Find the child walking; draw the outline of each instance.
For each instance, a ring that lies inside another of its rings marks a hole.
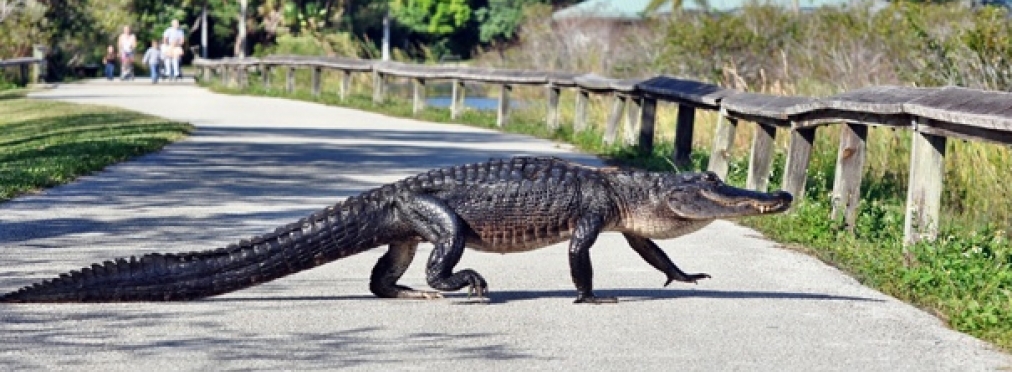
[[[148,48],[143,57],[142,62],[148,66],[153,85],[154,84],[158,83],[160,73],[159,70],[159,65],[162,59],[160,48],[157,40],[153,40],[150,47]]]

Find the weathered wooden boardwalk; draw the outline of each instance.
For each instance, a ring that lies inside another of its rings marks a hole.
[[[993,370],[1012,367],[1012,359],[975,339],[950,330],[932,316],[868,288],[816,259],[777,247],[754,231],[724,221],[693,234],[660,244],[682,268],[714,276],[697,284],[660,288],[664,278],[638,257],[619,236],[605,234],[594,247],[595,282],[600,294],[618,296],[622,302],[611,306],[575,306],[564,244],[523,254],[497,255],[467,251],[459,267],[479,270],[490,282],[492,304],[460,306],[463,294],[435,302],[373,299],[367,288],[369,270],[385,249],[374,250],[254,288],[206,300],[171,304],[0,305],[0,370],[299,370],[348,368],[366,370],[850,370],[873,371]],[[373,186],[438,166],[523,154],[554,155],[591,163],[597,160],[545,141],[460,126],[435,124],[281,99],[217,95],[187,84],[98,82],[62,86],[35,97],[118,106],[193,123],[199,128],[190,138],[153,154],[66,185],[0,205],[0,292],[94,262],[144,252],[172,252],[214,248],[266,231]],[[425,246],[405,278],[406,284],[422,287]]]

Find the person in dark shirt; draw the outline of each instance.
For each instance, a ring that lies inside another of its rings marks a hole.
[[[105,71],[105,75],[108,80],[113,80],[114,74],[115,65],[116,57],[116,53],[115,48],[111,45],[109,45],[105,54],[102,61]]]

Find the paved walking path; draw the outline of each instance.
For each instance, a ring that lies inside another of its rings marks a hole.
[[[661,289],[664,278],[629,249],[620,235],[608,234],[599,239],[592,253],[599,294],[620,296],[619,305],[574,305],[565,245],[520,254],[498,255],[468,251],[458,268],[472,267],[489,279],[492,304],[464,306],[461,295],[438,301],[383,300],[372,297],[366,287],[371,267],[385,249],[377,249],[257,287],[202,301],[162,304],[0,305],[0,370],[295,370],[351,368],[378,370],[740,370],[959,371],[1009,369],[1012,359],[975,339],[950,330],[932,316],[858,284],[855,280],[808,256],[783,249],[749,229],[720,221],[697,233],[660,244],[682,268],[714,276],[696,285],[677,284]],[[218,95],[187,84],[97,83],[65,85],[34,97],[117,106],[195,124],[198,129],[191,137],[155,154],[116,166],[72,184],[0,204],[0,292],[97,261],[134,254],[210,249],[273,229],[365,189],[435,167],[522,154],[553,155],[593,163],[594,159],[546,141],[460,126],[429,123],[289,100]],[[405,284],[425,288],[422,270],[428,248],[424,246],[404,280]]]

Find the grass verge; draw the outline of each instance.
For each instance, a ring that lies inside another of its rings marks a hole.
[[[885,192],[876,177],[865,177],[864,193],[857,224],[851,232],[840,221],[829,218],[831,207],[829,197],[835,165],[835,153],[827,156],[814,156],[810,165],[805,197],[789,213],[770,217],[745,219],[741,221],[790,248],[806,252],[848,272],[863,283],[933,313],[955,329],[993,343],[1005,351],[1012,351],[1012,247],[1005,231],[994,226],[970,226],[958,222],[942,226],[938,241],[904,248],[902,244],[903,202]],[[629,148],[601,143],[601,133],[593,129],[582,133],[573,133],[570,127],[564,126],[555,131],[548,131],[539,115],[520,110],[511,113],[510,123],[501,130],[571,143],[583,151],[597,154],[614,163],[655,170],[670,170],[671,143],[659,142],[652,154],[641,154]],[[249,94],[300,99],[404,117],[412,117],[410,101],[391,96],[386,103],[376,105],[366,94],[353,94],[343,101],[331,93],[315,97],[304,91],[288,94],[278,89],[269,90],[257,85],[242,90],[209,84],[214,91],[232,94]],[[495,113],[469,110],[456,120],[451,121],[448,109],[428,108],[415,118],[435,122],[452,122],[495,129]],[[746,178],[747,158],[738,157],[730,165],[728,183],[742,186]],[[779,152],[774,160],[774,172],[770,178],[771,188],[778,188],[785,155]],[[692,154],[693,169],[703,169],[708,160],[708,151],[698,150]]]
[[[109,165],[158,150],[167,144],[185,137],[193,128],[189,125],[115,108],[30,99],[25,98],[26,90],[0,91],[0,143],[0,202],[45,188],[67,183],[81,176],[100,170]]]

